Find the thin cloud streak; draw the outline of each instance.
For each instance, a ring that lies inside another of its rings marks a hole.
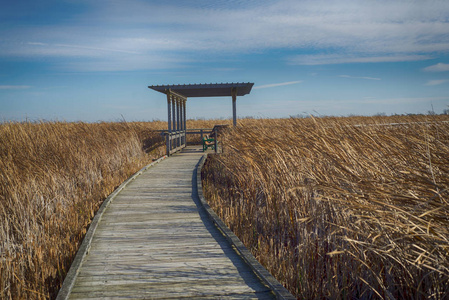
[[[276,87],[290,85],[301,83],[303,81],[292,81],[288,82],[278,83],[263,85],[254,87],[253,89],[262,89]]]
[[[105,48],[93,47],[78,45],[59,44],[56,44],[53,46],[58,47],[63,47],[77,49],[82,49],[99,51],[106,52],[114,52],[132,54],[138,54],[138,52],[132,51],[121,50],[117,49]]]
[[[380,98],[366,99],[362,102],[365,103],[380,104],[384,105],[393,104],[403,104],[418,103],[422,103],[436,101],[445,101],[449,100],[449,97],[404,97],[402,98]],[[354,101],[354,103],[359,103],[360,105],[360,102],[356,101]]]
[[[359,63],[371,63],[394,62],[416,61],[427,60],[434,58],[428,55],[412,55],[390,56],[371,56],[367,57],[360,53],[358,54],[353,54],[351,58],[345,55],[336,54],[326,55],[300,55],[292,57],[288,60],[289,64],[294,65],[317,65],[336,64]]]
[[[337,77],[346,78],[360,79],[371,80],[377,80],[375,81],[381,80],[381,78],[367,77],[360,77],[354,76],[344,75],[340,75]]]
[[[449,79],[441,79],[439,80],[430,80],[424,85],[429,86],[434,86],[443,84],[447,82],[449,82]]]
[[[440,63],[436,63],[438,64],[434,65],[424,68],[423,70],[427,72],[444,72],[449,71],[449,64]]]
[[[0,85],[0,90],[20,90],[27,89],[31,88],[31,86],[23,85]]]

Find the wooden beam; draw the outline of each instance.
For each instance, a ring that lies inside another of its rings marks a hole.
[[[187,97],[174,91],[170,89],[166,90],[165,91],[166,94],[169,93],[179,98],[184,99],[185,99],[186,101]]]

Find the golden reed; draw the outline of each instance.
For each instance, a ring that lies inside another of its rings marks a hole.
[[[158,133],[151,132],[151,125],[144,123],[98,123],[94,124],[54,122],[40,123],[5,123],[0,126],[0,299],[46,299],[55,297],[90,222],[103,200],[124,180],[156,157],[161,156],[164,151],[163,142]]]
[[[24,123],[13,122],[0,124],[0,299],[44,299],[55,298],[91,220],[105,198],[127,178],[152,160],[165,154],[165,142],[156,130],[165,130],[168,126],[166,121],[151,121],[153,122],[85,123],[50,122]],[[187,120],[187,128],[212,128],[214,124],[229,123],[231,121],[210,120]],[[199,136],[189,136],[187,140],[199,142]]]
[[[262,264],[297,297],[303,299],[449,299],[449,116],[395,116],[384,117],[317,118],[273,120],[248,120],[240,122],[242,126],[228,130],[223,136],[223,154],[210,156],[203,170],[203,183],[206,197],[212,207],[253,253]]]

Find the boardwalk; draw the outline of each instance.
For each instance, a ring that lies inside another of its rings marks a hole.
[[[205,298],[238,298],[273,299],[274,295],[242,260],[215,226],[206,216],[199,203],[197,193],[195,167],[203,154],[197,149],[190,147],[150,168],[130,183],[114,199],[105,211],[94,235],[89,253],[85,256],[68,299],[121,298],[151,299],[158,298]]]

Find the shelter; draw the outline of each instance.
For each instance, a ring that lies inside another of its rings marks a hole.
[[[148,87],[154,90],[166,94],[168,99],[172,96],[174,98],[182,101],[184,106],[187,98],[194,97],[217,97],[228,96],[232,97],[233,109],[233,124],[236,125],[236,96],[243,96],[250,93],[254,83],[216,83],[214,84],[205,84],[171,85],[162,85],[150,86]],[[170,105],[168,105],[169,109],[170,112]]]
[[[161,85],[149,86],[147,87],[167,95],[168,117],[168,126],[167,151],[169,155],[172,148],[171,140],[175,140],[175,148],[181,147],[185,146],[186,122],[186,106],[187,98],[196,97],[232,97],[233,125],[236,126],[236,100],[237,96],[242,96],[249,94],[254,84],[255,83],[226,83],[204,84]]]

